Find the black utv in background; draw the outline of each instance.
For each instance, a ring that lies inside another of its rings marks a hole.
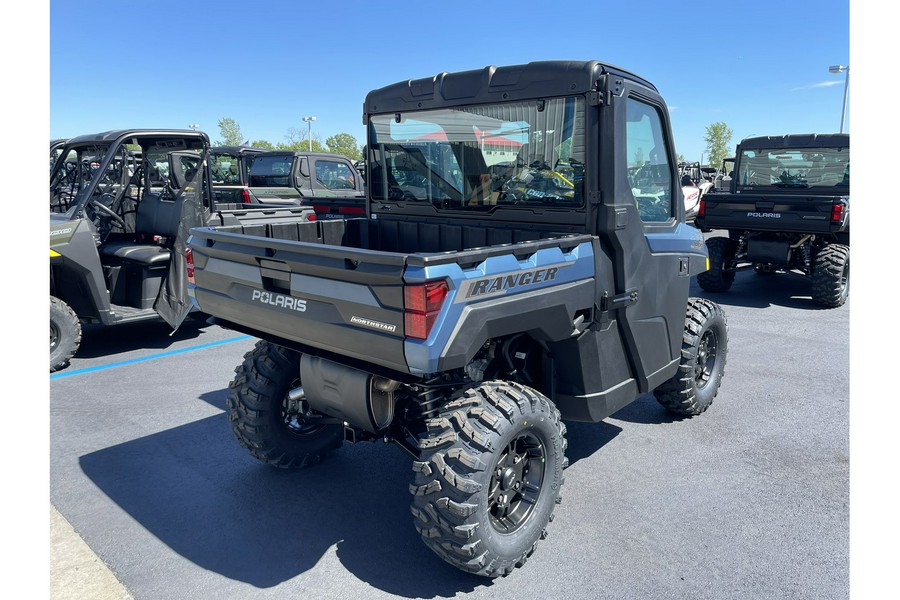
[[[718,188],[704,196],[696,222],[703,231],[727,230],[728,236],[712,237],[706,241],[710,259],[710,270],[697,276],[697,280],[702,289],[711,292],[724,292],[731,288],[737,270],[752,269],[763,276],[783,271],[799,273],[811,279],[812,299],[819,305],[830,308],[842,306],[849,296],[850,254],[850,149],[849,134],[806,134],[747,138],[738,144],[729,189]]]

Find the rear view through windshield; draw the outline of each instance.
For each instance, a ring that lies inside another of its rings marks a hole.
[[[285,155],[283,156],[259,156],[254,158],[250,171],[250,187],[291,187],[291,175],[293,164],[295,157],[291,155]]]
[[[832,188],[849,185],[850,176],[849,167],[849,148],[805,148],[801,149],[769,148],[746,150],[742,151],[739,158],[738,185],[745,187],[812,188]]]
[[[371,181],[366,181],[374,201],[429,203],[440,209],[489,211],[501,205],[529,210],[536,208],[582,207],[585,145],[583,131],[584,105],[581,96],[481,105],[371,116],[369,159]]]

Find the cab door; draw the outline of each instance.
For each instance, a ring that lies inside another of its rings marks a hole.
[[[680,351],[691,272],[690,248],[703,242],[699,231],[683,223],[684,207],[677,176],[676,157],[665,103],[653,90],[623,78],[609,78],[609,102],[600,109],[601,190],[603,209],[600,213],[599,233],[610,243],[615,290],[601,299],[600,305],[609,319],[615,319],[628,354],[631,368],[640,391],[648,392],[673,375],[680,358]]]

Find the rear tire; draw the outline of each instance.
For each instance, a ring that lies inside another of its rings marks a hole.
[[[829,308],[834,308],[844,305],[849,295],[849,246],[841,244],[830,244],[818,252],[814,260],[812,278],[812,298],[816,303]]]
[[[669,411],[680,415],[693,416],[700,414],[709,408],[718,392],[724,372],[727,352],[727,322],[723,311],[715,302],[701,298],[689,298],[684,330],[680,364],[677,373],[669,380],[653,391],[658,402]]]
[[[489,381],[470,389],[445,405],[438,416],[427,420],[428,431],[420,441],[421,459],[413,463],[414,481],[410,488],[413,498],[412,511],[415,526],[427,546],[445,561],[462,570],[486,577],[504,576],[523,565],[534,551],[538,541],[546,536],[546,528],[559,501],[566,459],[565,425],[561,422],[559,412],[548,398],[535,390],[513,382]]]
[[[53,296],[50,296],[50,372],[54,372],[66,367],[80,346],[82,335],[81,325],[77,314],[65,302]]]
[[[254,349],[245,354],[243,363],[235,369],[236,375],[230,386],[230,394],[227,400],[228,416],[233,432],[241,445],[255,458],[277,468],[298,469],[310,466],[324,459],[343,443],[343,426],[336,424],[308,424],[288,412],[286,403],[288,391],[300,386],[299,367],[301,353],[264,341],[258,341]]]
[[[727,237],[714,237],[707,240],[706,244],[709,256],[710,270],[697,274],[697,283],[704,290],[710,292],[724,292],[731,288],[735,277],[732,263],[734,258],[734,242]]]

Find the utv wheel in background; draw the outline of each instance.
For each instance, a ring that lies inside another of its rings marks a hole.
[[[830,244],[818,252],[813,262],[812,279],[812,298],[817,304],[830,308],[835,308],[843,305],[847,300],[849,293],[849,255],[850,251],[848,246],[841,244]]]
[[[336,424],[308,424],[287,410],[287,395],[290,390],[300,386],[299,369],[300,353],[265,341],[258,341],[254,349],[245,354],[243,363],[235,369],[236,375],[230,386],[230,394],[227,400],[228,416],[233,431],[239,442],[252,456],[272,466],[287,469],[299,469],[321,461],[343,443],[343,426]]]
[[[50,372],[54,372],[68,365],[69,361],[77,351],[80,345],[82,337],[81,324],[75,312],[64,302],[56,297],[50,296]]]
[[[709,407],[715,398],[723,377],[727,351],[727,325],[724,313],[716,303],[703,298],[689,298],[684,330],[680,364],[677,373],[669,380],[653,391],[657,401],[668,410],[678,414],[690,416],[699,415]]]
[[[564,469],[567,465],[565,427],[554,404],[540,392],[516,383],[490,380],[470,389],[445,405],[437,416],[427,421],[428,431],[420,441],[421,457],[413,463],[414,481],[409,488],[414,497],[411,509],[416,527],[428,547],[450,564],[465,571],[488,577],[504,576],[523,565],[532,554],[538,541],[546,536],[546,528],[559,501]]]
[[[736,273],[731,269],[734,256],[734,242],[728,238],[722,237],[714,237],[707,240],[706,244],[709,256],[710,270],[697,274],[697,282],[702,289],[709,292],[725,292],[732,286]]]

